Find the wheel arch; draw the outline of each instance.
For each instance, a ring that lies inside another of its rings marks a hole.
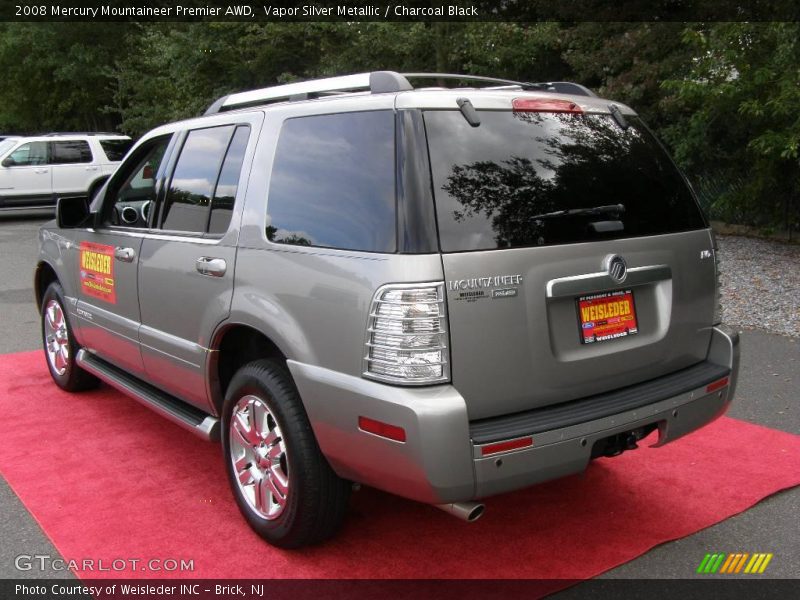
[[[59,280],[58,276],[54,268],[46,261],[42,260],[37,264],[34,275],[34,292],[38,310],[41,311],[43,298],[46,291],[50,284]]]
[[[207,383],[209,387],[209,395],[217,414],[221,413],[222,406],[227,388],[233,376],[241,366],[258,359],[271,359],[285,365],[288,356],[274,340],[255,327],[242,323],[228,323],[218,329],[213,336],[208,353],[207,376]]]

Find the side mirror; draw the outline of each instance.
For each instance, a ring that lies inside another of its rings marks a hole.
[[[0,164],[4,167],[9,167],[14,166],[16,165],[16,161],[10,156],[4,159]]]
[[[76,228],[88,225],[92,215],[90,208],[88,196],[71,196],[69,197],[58,197],[56,207],[56,218],[58,227],[64,229]]]

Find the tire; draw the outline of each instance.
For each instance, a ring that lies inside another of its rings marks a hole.
[[[66,305],[62,287],[58,282],[52,282],[45,292],[42,303],[41,314],[41,326],[44,354],[47,365],[54,382],[62,389],[69,392],[76,392],[90,389],[97,386],[99,382],[94,376],[80,368],[75,362],[75,358],[80,347],[76,342],[67,317]]]
[[[320,450],[292,379],[284,366],[268,360],[258,360],[243,366],[234,376],[228,388],[223,408],[222,437],[223,454],[230,485],[240,510],[251,527],[272,545],[283,548],[297,548],[318,543],[333,536],[339,529],[347,513],[351,484],[335,474]],[[260,426],[253,427],[253,416]]]

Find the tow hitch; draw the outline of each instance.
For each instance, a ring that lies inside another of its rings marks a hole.
[[[617,456],[628,450],[633,450],[638,448],[638,441],[643,439],[657,427],[656,423],[642,427],[595,441],[592,450],[591,458],[606,457],[612,457]]]

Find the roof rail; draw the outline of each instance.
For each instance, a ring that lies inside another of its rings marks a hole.
[[[125,134],[117,132],[47,132],[49,133],[39,134],[42,137],[62,136],[81,135],[88,136],[105,135],[110,136],[125,137]]]
[[[580,84],[572,82],[548,82],[535,84],[537,90],[572,95],[580,95],[592,97],[597,97],[597,95],[590,89]]]
[[[487,77],[457,74],[437,73],[404,73],[403,76],[413,79],[447,79],[469,81],[475,81],[498,84],[492,87],[504,87],[509,86],[520,87],[524,90],[531,90],[561,93],[573,95],[580,95],[596,97],[596,94],[584,86],[576,83],[568,82],[525,82]]]
[[[493,87],[519,87],[525,90],[533,90],[590,96],[596,96],[592,91],[577,83],[563,82],[533,83],[478,76],[441,73],[399,73],[391,71],[377,71],[369,73],[364,73],[305,81],[275,86],[223,96],[210,105],[204,114],[209,115],[224,111],[282,101],[303,100],[321,96],[362,91],[368,91],[372,93],[387,93],[414,90],[408,79],[445,79],[465,81],[472,81],[495,84]]]
[[[413,89],[406,79],[398,73],[387,71],[377,71],[370,73],[365,73],[299,82],[265,88],[223,96],[213,103],[206,111],[206,115],[232,109],[278,101],[297,99],[305,99],[322,95],[360,91],[368,91],[375,93],[395,92]]]
[[[402,75],[408,79],[424,79],[449,80],[474,81],[486,83],[492,83],[505,86],[521,87],[525,89],[532,89],[539,85],[534,83],[488,77],[458,74],[440,73],[403,73]]]

